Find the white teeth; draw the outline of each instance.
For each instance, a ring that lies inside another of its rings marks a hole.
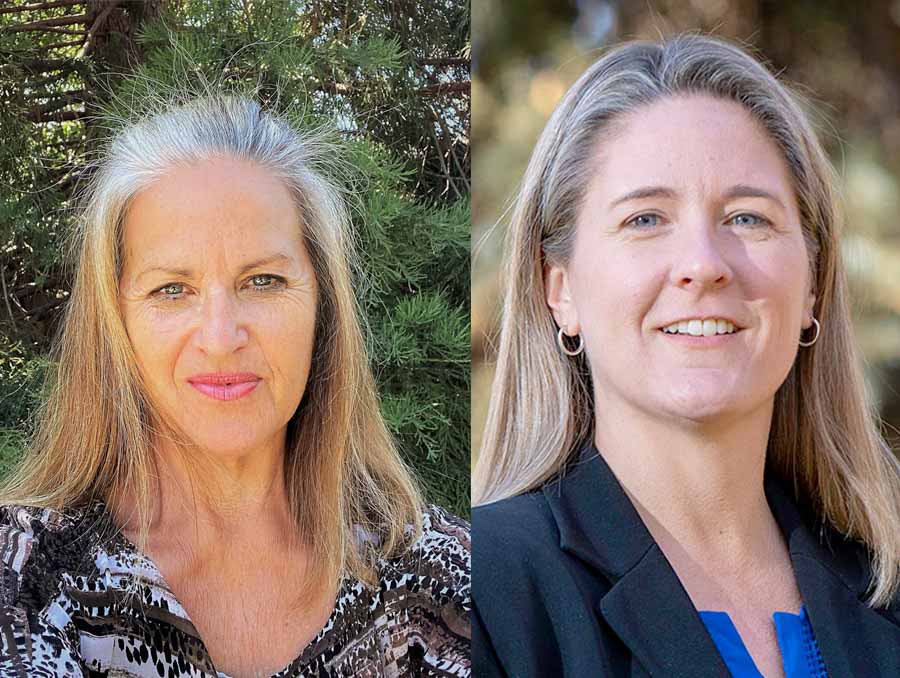
[[[694,319],[687,321],[682,321],[675,323],[663,328],[666,333],[679,334],[688,334],[694,336],[712,336],[718,334],[730,334],[736,331],[734,324],[726,320],[714,318],[708,318],[706,319]]]

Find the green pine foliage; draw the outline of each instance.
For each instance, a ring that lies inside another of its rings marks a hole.
[[[0,10],[0,282],[5,303],[0,306],[0,474],[6,473],[21,449],[37,404],[49,347],[67,298],[71,276],[62,249],[72,225],[73,194],[89,177],[86,168],[114,128],[153,108],[153,103],[176,92],[228,91],[249,94],[302,128],[332,127],[342,153],[327,169],[347,190],[355,236],[358,297],[367,330],[367,342],[387,421],[407,462],[419,475],[429,500],[466,516],[469,504],[469,385],[468,4],[452,2],[322,2],[201,0],[125,3],[104,15],[105,1],[72,2],[36,10]],[[49,29],[78,14],[94,32],[87,50],[83,40]]]

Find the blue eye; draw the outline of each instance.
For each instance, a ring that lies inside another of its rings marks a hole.
[[[259,291],[266,291],[274,288],[284,280],[279,277],[269,274],[259,274],[253,276],[250,280],[253,289]]]
[[[641,214],[634,217],[627,222],[630,225],[640,228],[644,228],[656,226],[659,224],[660,219],[659,215],[649,213]]]
[[[740,226],[757,226],[771,223],[768,219],[751,213],[740,213],[730,218],[728,221]]]
[[[169,283],[157,290],[154,294],[163,296],[169,299],[175,300],[179,298],[183,292],[184,285],[179,283]]]

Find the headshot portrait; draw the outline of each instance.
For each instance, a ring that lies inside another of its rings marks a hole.
[[[536,75],[527,96],[539,108],[555,90],[560,92],[499,226],[506,235],[482,245],[483,254],[501,261],[497,339],[484,345],[494,362],[473,473],[473,668],[479,676],[894,676],[900,667],[900,467],[866,380],[848,273],[857,261],[842,239],[853,230],[845,215],[841,176],[829,158],[823,126],[811,96],[784,78],[753,45],[706,31],[673,30],[616,40],[612,15],[600,14],[592,25],[606,25],[607,39],[575,81],[561,90],[550,75]],[[502,111],[500,85],[490,104]],[[591,26],[574,24],[584,37]]]
[[[68,106],[12,107],[4,120],[3,141],[26,151],[4,207],[29,228],[4,226],[3,473],[0,479],[0,673],[4,676],[470,676],[469,450],[457,431],[468,428],[468,172],[460,138],[468,94],[430,82],[464,82],[465,12],[449,4],[406,44],[396,26],[416,19],[382,3],[332,17],[273,2],[225,4],[88,3],[83,17],[68,3],[0,14],[21,49],[58,50],[59,65],[23,58],[2,72],[6,89],[33,94],[38,80],[70,88],[72,73],[84,75],[89,94],[72,95]],[[44,45],[54,37],[21,28],[86,25],[80,51]],[[448,63],[420,64],[424,47]],[[332,19],[352,54],[335,46]],[[30,184],[25,169],[52,182],[45,186]],[[422,135],[439,120],[447,135]],[[455,157],[457,164],[442,174],[433,170]],[[115,42],[127,23],[131,44]],[[55,68],[75,67],[54,82]]]

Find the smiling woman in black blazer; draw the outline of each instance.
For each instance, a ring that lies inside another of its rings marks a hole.
[[[839,246],[840,224],[832,170],[797,97],[745,51],[719,40],[692,35],[657,43],[628,43],[606,54],[581,77],[555,111],[534,150],[512,218],[507,292],[497,369],[484,443],[474,477],[473,554],[473,661],[478,676],[829,676],[900,677],[900,465],[882,437],[863,386]]]

